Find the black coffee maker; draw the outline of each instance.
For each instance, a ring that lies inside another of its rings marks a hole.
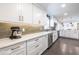
[[[20,28],[21,27],[11,27],[11,31],[12,31],[10,38],[11,39],[17,39],[21,38],[22,32]]]

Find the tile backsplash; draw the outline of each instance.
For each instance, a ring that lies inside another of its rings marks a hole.
[[[20,22],[12,23],[8,23],[0,22],[0,38],[5,38],[10,36],[11,34],[11,29],[9,29],[13,26],[18,26],[22,29],[24,29],[24,32],[22,33],[23,35],[31,33],[39,32],[42,31],[43,26],[41,26],[37,24],[36,25],[34,24],[28,24]]]

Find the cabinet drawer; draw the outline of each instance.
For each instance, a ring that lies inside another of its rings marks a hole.
[[[16,54],[17,55],[26,55],[26,50],[24,51],[22,51]]]
[[[32,51],[36,49],[42,45],[41,43],[36,42],[35,44],[28,46],[27,47],[27,51]]]
[[[40,38],[37,38],[27,41],[27,46],[30,47],[37,45],[40,43],[41,43],[41,42]]]
[[[27,55],[39,55],[41,52],[42,45],[39,45],[39,46],[33,49],[30,50],[32,51],[28,51],[27,49]]]
[[[22,43],[18,43],[14,45],[0,49],[0,55],[6,55],[7,53],[7,55],[17,51],[24,47],[26,47],[26,42],[20,42]]]
[[[40,39],[38,38],[37,38],[27,41],[27,46],[29,46],[36,43],[36,42],[40,42]]]
[[[11,55],[26,55],[26,48],[22,48],[24,49],[21,49],[17,51],[10,54]]]
[[[40,51],[38,50],[34,50],[36,51],[30,52],[29,51],[28,55],[39,55],[40,53]]]

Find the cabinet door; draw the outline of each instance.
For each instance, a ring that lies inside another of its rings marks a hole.
[[[24,22],[28,24],[32,24],[32,4],[30,3],[24,3],[22,7],[24,9],[22,10],[23,22]]]
[[[63,37],[65,34],[63,30],[60,30],[59,35],[59,36]]]
[[[11,22],[9,21],[14,21],[14,22],[19,20],[18,17],[18,11],[17,4],[15,3],[1,3],[0,6],[0,20],[2,21],[6,21]]]
[[[43,35],[45,36],[41,36],[39,39],[41,40],[41,44],[40,42],[41,45],[39,49],[39,54],[42,54],[48,47],[48,35]]]
[[[26,42],[20,42],[22,43],[18,43],[14,45],[0,49],[0,55],[16,55],[23,51],[26,51]],[[27,53],[25,52],[24,52],[25,54]],[[22,51],[22,49],[23,49],[23,50]]]
[[[55,42],[57,40],[58,36],[58,35],[57,31],[54,31],[53,34],[53,42]]]
[[[36,5],[33,4],[32,6],[33,10],[33,24],[45,25],[46,19],[46,15],[44,11]]]
[[[48,47],[48,35],[46,35],[42,37],[42,52],[44,52]]]
[[[78,32],[76,31],[71,31],[71,37],[70,38],[78,39]]]

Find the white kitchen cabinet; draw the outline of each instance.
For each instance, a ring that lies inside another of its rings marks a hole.
[[[76,39],[78,39],[78,31],[72,30],[64,30],[60,31],[60,32],[59,36],[64,37]]]
[[[58,37],[58,32],[57,31],[53,31],[53,41],[54,43],[57,39]]]
[[[38,37],[28,40],[27,41],[18,43],[7,47],[1,48],[0,49],[0,55],[39,55],[43,53],[48,47],[48,35],[44,35],[39,37]],[[24,37],[24,39],[25,39],[25,38]]]
[[[23,3],[25,4],[17,3],[4,3],[0,4],[0,21],[14,22],[22,21],[29,24],[32,24],[32,4],[30,3]],[[22,16],[22,17],[21,18],[21,16]]]
[[[41,37],[42,41],[42,46],[41,53],[43,53],[48,47],[48,35],[44,35],[46,36]]]
[[[0,21],[8,21],[8,22],[12,21],[17,22],[19,19],[17,6],[17,3],[1,3],[0,6]]]
[[[31,3],[22,3],[24,4],[20,3],[3,3],[1,4],[0,5],[0,21],[11,22],[15,22],[22,21],[28,24],[34,24],[45,25],[46,23],[45,24],[46,20],[46,12],[44,10],[37,6]]]
[[[41,46],[39,54],[42,54],[48,47],[48,35],[43,35],[45,36],[41,36],[40,38],[42,42],[41,41],[42,44],[42,48]]]
[[[41,11],[40,8],[39,10],[37,6],[33,5],[33,24],[39,24],[40,20],[42,13],[41,15]]]
[[[64,33],[62,29],[60,32],[59,30],[59,36],[64,36],[65,33]]]
[[[43,53],[48,47],[48,35],[44,35],[46,36],[42,36],[38,38],[37,38],[27,41],[27,55],[39,55]]]
[[[14,45],[8,47],[2,48],[0,50],[0,55],[17,55],[22,54],[20,55],[26,55],[26,42],[20,42],[22,43],[18,43]],[[23,53],[21,53],[21,52],[22,52]]]
[[[70,38],[78,39],[78,31],[71,31],[71,37]]]
[[[27,55],[33,55],[40,54],[38,52],[40,47],[41,49],[42,47],[42,42],[40,38],[37,38],[27,41]]]
[[[46,15],[45,11],[38,6],[33,4],[32,8],[33,6],[33,24],[45,25],[46,21]]]
[[[69,34],[66,30],[61,30],[59,33],[60,38],[61,37],[65,37],[70,36],[70,32]]]
[[[46,12],[42,9],[36,5],[35,5],[31,3],[22,3],[24,4],[20,3],[3,3],[1,4],[0,5],[0,21],[11,22],[17,22],[21,21],[26,23],[29,24],[34,24],[45,25],[46,23]]]
[[[30,3],[24,3],[22,7],[23,9],[22,10],[23,22],[27,23],[28,24],[32,24],[32,15],[33,17],[32,10],[32,4]]]

